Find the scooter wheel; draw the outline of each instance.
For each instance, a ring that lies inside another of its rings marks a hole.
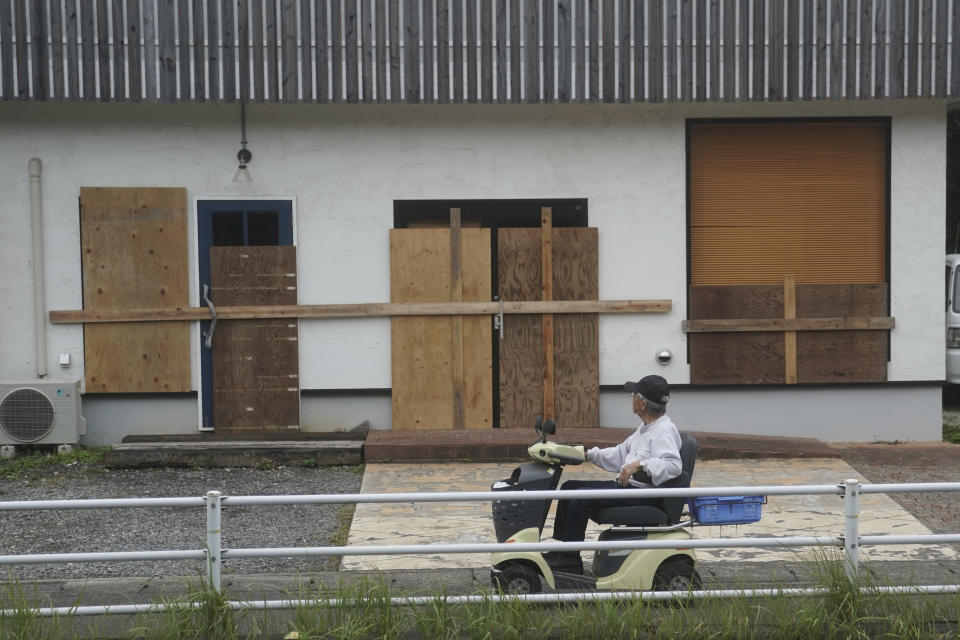
[[[504,594],[528,594],[539,593],[542,589],[541,579],[539,573],[527,566],[522,564],[511,564],[503,569],[500,573],[494,576],[494,583]]]
[[[654,577],[654,589],[658,591],[679,591],[700,590],[702,586],[701,578],[693,565],[685,562],[671,562],[663,564],[659,567]]]

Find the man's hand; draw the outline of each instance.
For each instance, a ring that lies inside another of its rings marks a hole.
[[[644,460],[638,460],[627,464],[622,468],[618,478],[618,481],[621,486],[626,487],[629,485],[629,479],[636,473],[644,468]]]

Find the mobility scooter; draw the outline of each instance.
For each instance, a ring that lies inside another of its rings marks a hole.
[[[685,498],[662,498],[659,506],[628,506],[604,508],[595,511],[590,517],[599,524],[612,526],[601,533],[598,540],[677,540],[677,549],[598,550],[594,553],[592,566],[582,574],[568,573],[552,569],[540,552],[503,552],[493,554],[491,580],[503,593],[538,593],[546,587],[555,590],[687,590],[700,588],[700,578],[695,567],[695,555],[692,549],[683,549],[683,542],[690,539],[691,518],[681,521]],[[504,491],[507,495],[493,503],[494,524],[498,542],[540,542],[551,500],[533,501],[510,500],[510,491],[551,490],[558,488],[565,464],[582,464],[586,460],[584,446],[548,441],[547,436],[555,434],[555,422],[538,419],[535,428],[540,437],[526,450],[534,462],[524,463],[515,468],[510,477],[492,484],[492,491]],[[689,434],[681,433],[682,474],[660,487],[689,487],[698,448],[696,440]]]

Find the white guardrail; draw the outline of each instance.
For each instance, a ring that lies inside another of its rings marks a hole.
[[[295,547],[223,549],[221,542],[221,509],[235,506],[492,501],[496,500],[533,501],[584,497],[581,492],[554,490],[546,491],[508,491],[253,496],[224,496],[220,491],[210,491],[203,497],[10,501],[0,502],[0,511],[188,507],[206,508],[207,549],[8,555],[0,555],[0,565],[179,560],[205,560],[208,585],[220,592],[222,562],[243,558],[327,556],[518,552],[523,551],[624,550],[647,548],[676,548],[676,540],[635,540],[564,542]],[[874,493],[960,492],[960,483],[862,484],[854,478],[837,485],[784,485],[670,489],[594,490],[589,495],[596,498],[631,498],[642,492],[643,497],[704,497],[758,495],[774,496],[835,494],[845,498],[845,527],[843,536],[710,538],[683,540],[683,548],[843,547],[847,577],[856,585],[859,577],[859,547],[866,545],[935,544],[960,543],[960,534],[892,535],[859,535],[859,495]],[[460,596],[393,597],[392,604],[399,606],[425,604],[441,599],[451,605],[487,600],[524,599],[535,602],[562,602],[578,600],[608,600],[626,597],[624,592],[584,592],[517,595],[487,594]],[[768,595],[823,595],[826,588],[792,588],[646,592],[629,595],[646,599],[730,597],[752,597]],[[152,604],[56,607],[35,609],[37,615],[93,615],[159,612],[176,605]],[[316,603],[336,606],[342,603],[336,599],[312,600],[228,601],[232,609],[284,609]],[[871,588],[872,592],[921,593],[959,593],[960,584]],[[0,615],[13,614],[13,610],[0,610]]]

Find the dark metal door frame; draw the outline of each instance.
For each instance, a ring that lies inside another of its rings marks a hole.
[[[243,239],[242,243],[234,246],[246,246],[250,243],[249,228],[249,213],[277,213],[277,246],[293,246],[293,200],[275,200],[237,199],[235,200],[197,200],[198,288],[201,306],[203,303],[203,286],[210,283],[210,247],[214,245],[214,214],[234,214],[242,217]],[[210,321],[202,321],[201,328],[200,366],[201,429],[213,429],[213,366],[211,350],[204,346],[202,337],[210,330]]]

